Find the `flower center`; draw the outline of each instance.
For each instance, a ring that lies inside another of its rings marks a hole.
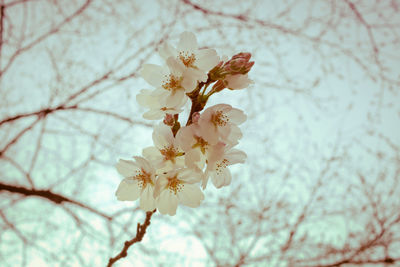
[[[228,166],[229,162],[227,159],[223,159],[223,160],[217,163],[216,166],[216,172],[220,174],[221,172],[222,174],[223,169],[224,169]]]
[[[168,180],[167,188],[176,195],[179,192],[183,189],[184,185],[182,181],[177,178],[177,176],[173,176],[175,177],[171,177],[167,178]]]
[[[162,87],[166,90],[174,92],[175,91],[181,88],[181,84],[182,78],[180,77],[175,76],[171,74],[165,76],[165,80],[163,82]]]
[[[225,126],[229,120],[229,118],[221,111],[217,111],[211,115],[211,121],[216,127],[221,126]]]
[[[190,53],[182,51],[179,53],[178,59],[187,67],[195,67],[194,64],[194,63],[196,60],[195,54],[194,53]]]
[[[164,159],[165,161],[170,160],[174,163],[175,163],[175,158],[182,155],[182,153],[180,153],[171,145],[172,146],[164,147],[164,149],[161,149],[160,152],[164,157]]]
[[[142,169],[141,168],[141,172],[132,178],[138,180],[139,187],[142,188],[146,188],[147,184],[149,184],[154,185],[154,184],[151,178],[151,174],[149,173],[148,173]]]
[[[194,136],[194,137],[196,141],[196,143],[191,147],[194,148],[199,147],[202,153],[205,154],[206,150],[207,149],[209,145],[207,141],[205,141],[202,137],[196,136]]]

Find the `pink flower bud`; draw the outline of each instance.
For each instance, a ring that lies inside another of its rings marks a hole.
[[[169,114],[166,114],[163,121],[164,124],[169,126],[173,126],[175,124],[175,120],[173,115]]]
[[[200,113],[198,112],[194,112],[192,115],[192,121],[193,123],[197,123],[199,121],[200,117]]]

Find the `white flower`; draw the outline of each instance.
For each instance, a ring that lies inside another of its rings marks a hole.
[[[151,120],[156,120],[161,119],[167,114],[177,114],[183,111],[182,108],[186,102],[186,98],[184,96],[181,100],[181,102],[174,106],[168,106],[166,100],[168,96],[168,92],[162,91],[164,90],[159,91],[159,90],[154,91],[142,89],[136,97],[138,103],[142,106],[151,109],[143,114],[143,118]]]
[[[234,108],[227,104],[220,104],[213,106],[206,109],[201,116],[198,123],[199,123],[201,131],[201,136],[209,143],[213,145],[221,141],[234,145],[238,143],[238,139],[240,139],[242,135],[241,131],[237,125],[243,123],[247,118],[245,114],[241,110]]]
[[[177,141],[179,145],[185,152],[185,163],[187,167],[199,170],[203,170],[204,167],[207,160],[207,155],[208,155],[207,151],[210,146],[208,142],[204,140],[201,136],[199,124],[195,123],[188,126],[183,127],[179,130],[176,136]]]
[[[172,57],[175,59],[188,70],[187,75],[192,77],[198,81],[206,81],[208,77],[207,76],[208,71],[218,64],[219,58],[215,50],[213,49],[199,49],[196,38],[194,34],[190,32],[184,32],[180,35],[180,39],[177,48],[173,47],[167,43],[164,44],[159,51],[161,57],[166,60]]]
[[[123,201],[136,201],[140,196],[140,208],[146,211],[151,211],[155,209],[155,200],[153,196],[153,192],[155,183],[155,171],[151,164],[145,159],[141,157],[134,157],[134,160],[126,160],[120,159],[116,166],[119,173],[125,177],[121,182],[116,192],[117,199]]]
[[[227,167],[234,164],[239,163],[244,163],[247,156],[244,152],[236,149],[232,149],[228,146],[221,142],[216,145],[210,148],[209,154],[208,163],[203,179],[202,186],[205,190],[209,177],[211,177],[212,182],[216,188],[218,188],[229,185],[231,181],[231,175],[230,171]]]
[[[227,75],[225,79],[224,80],[227,88],[232,90],[239,89],[243,89],[248,87],[253,81],[249,79],[247,74],[243,75],[244,74],[238,74],[234,75]]]
[[[195,183],[199,182],[201,178],[198,173],[196,173],[188,169],[181,169],[175,170],[160,175],[155,186],[154,196],[156,200],[157,209],[163,214],[175,215],[178,204],[182,204],[186,206],[194,208],[199,206],[204,197],[203,193]]]
[[[154,163],[154,165],[157,169],[157,173],[161,173],[176,168],[183,167],[184,163],[183,150],[179,147],[177,142],[171,130],[171,128],[163,124],[159,124],[161,125],[156,126],[153,132],[152,136],[155,147],[148,147],[143,150],[143,155]]]
[[[161,95],[163,91],[168,93],[165,100],[165,104],[169,107],[177,106],[182,102],[182,98],[185,98],[185,103],[187,99],[186,93],[192,91],[196,88],[197,84],[197,80],[190,75],[185,75],[185,68],[180,65],[172,58],[168,58],[167,63],[169,68],[164,67],[152,64],[145,64],[141,71],[141,76],[151,85],[155,87],[157,92],[154,94],[159,94]]]

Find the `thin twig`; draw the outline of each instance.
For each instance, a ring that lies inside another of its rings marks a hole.
[[[114,257],[109,259],[109,261],[107,265],[107,267],[111,267],[115,262],[127,256],[127,252],[130,246],[142,240],[146,232],[147,227],[150,225],[151,216],[155,213],[156,210],[152,210],[154,211],[148,212],[147,211],[145,221],[142,225],[138,222],[136,236],[132,239],[125,242],[124,245],[123,249]]]

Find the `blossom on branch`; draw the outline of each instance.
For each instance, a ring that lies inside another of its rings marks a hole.
[[[166,43],[158,50],[165,62],[164,66],[145,64],[140,72],[142,76],[154,89],[142,89],[136,98],[139,104],[148,109],[143,115],[144,119],[155,120],[162,119],[163,123],[155,126],[152,135],[154,145],[143,149],[143,157],[134,157],[134,160],[120,160],[116,166],[118,171],[125,177],[120,184],[116,193],[118,200],[136,201],[140,197],[140,207],[147,211],[157,209],[163,214],[175,215],[179,204],[194,208],[199,206],[205,197],[200,188],[205,189],[210,178],[216,189],[230,184],[232,177],[228,166],[245,162],[246,154],[242,151],[233,148],[242,136],[242,132],[238,126],[244,122],[247,117],[244,112],[227,104],[218,104],[208,108],[203,111],[210,96],[226,88],[233,90],[246,88],[252,83],[247,74],[253,66],[250,53],[238,53],[229,60],[220,61],[215,49],[199,49],[196,38],[193,33],[185,32],[180,35],[180,39],[176,48]],[[185,127],[181,127],[179,116],[188,99],[193,103]]]
[[[163,214],[175,215],[178,204],[180,204],[194,208],[199,206],[202,200],[204,200],[204,195],[195,183],[199,182],[201,178],[199,174],[189,169],[177,169],[160,175],[157,181],[154,192],[154,196],[157,200],[156,201],[158,210]]]
[[[147,160],[142,157],[134,157],[134,160],[128,160],[120,159],[116,166],[119,173],[125,177],[121,182],[116,192],[117,199],[123,201],[134,201],[140,198],[140,208],[146,211],[151,211],[155,209],[155,201],[153,197],[154,188],[155,182],[155,170],[151,164]]]

